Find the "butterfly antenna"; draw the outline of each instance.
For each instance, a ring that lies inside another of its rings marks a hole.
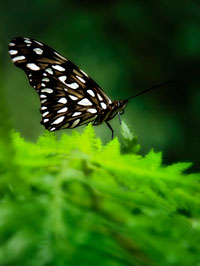
[[[157,88],[170,84],[174,82],[175,81],[171,80],[160,84],[158,84],[150,88],[144,90],[124,100],[128,100],[127,101],[140,95],[150,91]]]

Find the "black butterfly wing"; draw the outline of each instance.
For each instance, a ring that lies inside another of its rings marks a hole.
[[[40,109],[42,116],[41,124],[51,131],[57,130],[63,128],[73,128],[95,120],[101,110],[106,110],[111,101],[99,86],[85,73],[76,66],[70,61],[45,44],[29,38],[15,37],[17,38],[12,39],[9,45],[9,53],[14,64],[25,71],[29,79],[30,84],[35,88],[39,95],[41,103],[41,107]]]

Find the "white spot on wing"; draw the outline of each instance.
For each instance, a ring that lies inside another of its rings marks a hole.
[[[84,75],[88,77],[88,75],[82,70],[80,70]]]
[[[68,61],[68,60],[56,52],[53,53],[62,59],[66,61]]]
[[[41,86],[44,87],[47,85],[43,83],[42,84],[41,82]]]
[[[87,109],[88,112],[93,113],[97,113],[97,110],[93,108],[89,108],[91,109]]]
[[[34,42],[42,46],[43,46],[43,44],[35,40]]]
[[[72,116],[72,117],[77,116],[81,114],[81,112],[74,112]]]
[[[76,74],[77,79],[78,79],[83,83],[87,82],[82,78],[77,75]]]
[[[81,119],[76,119],[71,126],[71,128],[72,128],[79,124],[80,120]]]
[[[93,91],[91,90],[87,90],[87,94],[88,93],[93,97],[95,97],[95,95]]]
[[[42,55],[43,51],[41,48],[34,48],[33,51],[37,53],[35,54]]]
[[[100,94],[97,94],[98,97],[101,102],[103,99]]]
[[[34,71],[40,70],[40,67],[38,66],[34,63],[28,63],[27,66],[28,68]]]
[[[59,103],[66,104],[67,103],[67,99],[63,97],[59,99],[58,102]]]
[[[41,115],[44,117],[50,113],[48,111],[44,113]]]
[[[92,104],[87,98],[83,98],[82,100],[78,102],[79,105],[88,106],[92,105]]]
[[[44,88],[46,89],[42,89],[41,92],[52,93],[53,93],[53,89],[49,88]]]
[[[25,58],[25,56],[19,56],[12,58],[12,61],[15,62],[22,60],[26,59]]]
[[[62,113],[67,111],[69,109],[66,107],[63,108],[57,111],[57,113]]]
[[[112,102],[108,97],[107,98],[109,102],[110,105]]]
[[[42,121],[45,123],[49,121],[50,120],[46,118]]]
[[[46,106],[42,106],[41,109],[42,110],[44,110],[48,108]]]
[[[47,82],[49,82],[49,79],[47,78],[43,78],[42,81]],[[45,73],[44,72],[44,74],[45,74]]]
[[[58,118],[51,124],[58,124],[62,122],[64,120],[65,116],[62,116]]]
[[[47,96],[43,94],[42,95],[41,93],[40,98],[46,98]]]
[[[55,129],[57,128],[53,127],[48,130],[50,131],[55,131]]]
[[[10,50],[9,53],[10,55],[14,55],[18,53],[18,51],[16,50]]]
[[[15,46],[15,43],[10,42],[9,45],[10,46]]]
[[[61,76],[57,78],[59,79],[59,80],[65,84],[65,80],[67,79],[67,76]]]
[[[106,109],[107,107],[107,105],[103,102],[100,103],[103,109]]]
[[[50,74],[53,75],[53,70],[51,68],[47,68],[45,71]]]
[[[63,66],[57,65],[52,65],[53,68],[59,71],[65,71],[65,68],[61,67]]]
[[[32,44],[32,43],[29,38],[24,38],[24,42],[28,44]]]
[[[73,100],[77,100],[78,98],[78,97],[71,95],[68,96]]]
[[[41,100],[41,103],[45,103],[47,100],[48,99],[45,99]]]
[[[77,89],[79,86],[78,84],[74,82],[75,83],[67,84],[66,83],[67,86],[73,89]]]

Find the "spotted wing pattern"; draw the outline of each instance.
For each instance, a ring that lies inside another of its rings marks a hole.
[[[99,86],[84,72],[67,59],[48,46],[30,38],[17,37],[12,39],[9,45],[9,53],[14,64],[25,71],[28,77],[30,84],[35,88],[39,95],[41,103],[40,111],[42,115],[41,124],[45,126],[45,128],[51,131],[58,130],[64,128],[73,128],[95,120],[100,112],[107,109],[107,108],[112,102]]]

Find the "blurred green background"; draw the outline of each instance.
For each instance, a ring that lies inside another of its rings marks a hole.
[[[1,1],[0,6],[0,85],[3,92],[4,101],[9,115],[4,119],[11,119],[12,126],[28,140],[35,140],[45,130],[40,124],[39,99],[35,91],[31,87],[24,73],[13,65],[7,53],[8,42],[15,36],[21,36],[34,38],[49,45],[76,64],[91,76],[104,90],[113,99],[124,99],[142,90],[162,82],[173,79],[175,80],[174,84],[161,88],[132,100],[126,108],[123,118],[131,127],[139,137],[139,142],[142,148],[142,154],[148,151],[153,147],[156,151],[164,151],[164,162],[168,163],[176,161],[194,161],[193,170],[199,170],[200,130],[199,122],[200,108],[200,79],[199,75],[200,67],[200,1],[130,1],[124,0],[108,1],[50,1],[44,0],[24,1]],[[110,133],[105,124],[94,128],[97,134],[105,142],[110,141]],[[116,117],[111,123],[119,137],[119,123]],[[70,134],[72,130],[65,130]]]

